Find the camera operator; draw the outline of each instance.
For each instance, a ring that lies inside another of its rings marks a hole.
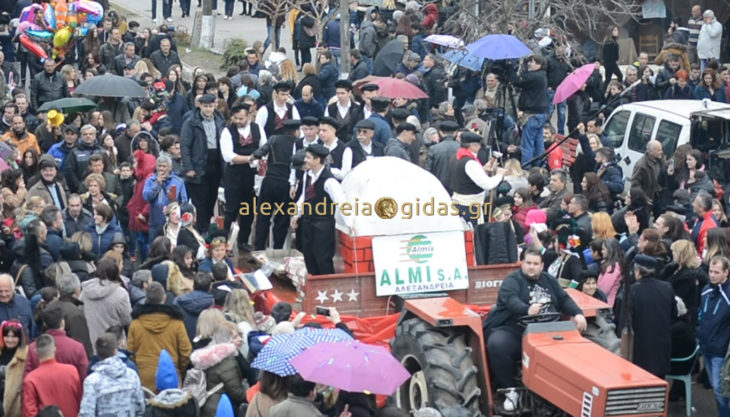
[[[544,152],[544,144],[542,134],[542,129],[547,120],[546,113],[548,109],[547,92],[547,78],[544,68],[546,59],[540,55],[533,55],[527,59],[527,71],[520,75],[512,73],[511,81],[514,86],[520,88],[521,92],[518,105],[520,112],[518,113],[519,121],[522,126],[521,148],[523,169],[529,169],[529,161]]]

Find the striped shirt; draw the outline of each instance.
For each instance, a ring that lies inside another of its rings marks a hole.
[[[687,28],[689,29],[689,41],[690,45],[696,47],[698,42],[699,34],[704,21],[701,15],[698,19],[691,17],[688,20]]]

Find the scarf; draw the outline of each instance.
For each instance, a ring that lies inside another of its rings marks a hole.
[[[456,159],[459,160],[465,157],[468,157],[473,159],[481,163],[478,159],[468,148],[463,148],[463,147],[458,150],[456,155]]]

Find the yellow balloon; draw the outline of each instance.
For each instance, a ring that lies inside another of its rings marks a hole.
[[[67,44],[71,37],[71,31],[67,26],[55,32],[53,43],[55,47],[60,48]]]

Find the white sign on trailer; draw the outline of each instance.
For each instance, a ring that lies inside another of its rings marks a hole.
[[[377,296],[395,295],[467,289],[469,285],[468,273],[463,232],[455,231],[374,237],[372,241]]]

